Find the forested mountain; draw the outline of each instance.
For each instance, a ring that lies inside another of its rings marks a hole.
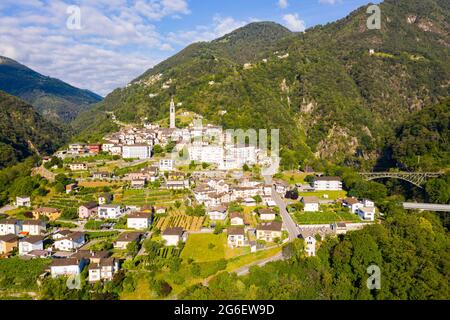
[[[34,154],[48,155],[55,151],[65,141],[66,137],[65,131],[60,127],[55,124],[44,119],[44,117],[35,111],[32,106],[21,100],[15,97],[0,91],[0,169],[6,166],[14,164]]]
[[[82,90],[74,87],[60,80],[48,77],[38,73],[23,65],[11,59],[0,56],[0,90],[4,91],[12,95],[19,97],[32,105],[43,115],[48,119],[59,121],[70,122],[81,112],[89,109],[90,105],[100,101],[101,97],[87,90]]]
[[[366,23],[369,16],[366,12],[367,7],[362,7],[339,21],[307,30],[305,34],[291,33],[275,23],[253,23],[215,41],[193,44],[173,57],[149,70],[125,88],[116,90],[95,107],[93,112],[81,114],[74,124],[77,128],[84,131],[81,136],[88,140],[101,131],[108,131],[109,127],[105,111],[114,111],[119,120],[133,122],[145,117],[154,120],[168,116],[170,95],[175,93],[176,102],[182,102],[184,108],[201,114],[211,121],[233,128],[280,128],[281,135],[283,163],[287,168],[310,162],[313,157],[356,166],[372,167],[385,156],[386,146],[401,132],[399,128],[412,115],[429,106],[435,105],[449,93],[450,67],[448,60],[450,45],[448,35],[450,23],[448,0],[386,0],[381,4],[382,19],[381,30],[368,30]]]

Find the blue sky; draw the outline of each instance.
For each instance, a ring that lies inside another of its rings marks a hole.
[[[14,59],[46,75],[58,78],[78,87],[91,90],[104,96],[114,89],[125,85],[149,68],[176,53],[192,42],[212,40],[250,22],[257,21],[275,21],[294,31],[302,32],[318,24],[324,24],[344,17],[357,8],[368,4],[369,0],[0,0],[0,54]]]

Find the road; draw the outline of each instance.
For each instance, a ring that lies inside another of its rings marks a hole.
[[[274,187],[272,187],[272,198],[280,209],[280,213],[283,221],[283,223],[289,234],[289,238],[291,242],[292,241],[298,237],[300,233],[296,224],[287,210],[286,204],[283,199],[276,191]],[[265,175],[265,180],[267,184],[272,184],[272,177],[266,176]]]

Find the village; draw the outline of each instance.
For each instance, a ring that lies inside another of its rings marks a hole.
[[[2,258],[17,256],[23,259],[52,259],[47,275],[54,278],[62,276],[78,276],[87,266],[89,282],[111,281],[127,260],[145,254],[145,241],[156,241],[164,247],[158,253],[192,258],[211,255],[211,259],[246,257],[236,268],[258,262],[262,258],[267,259],[280,253],[281,245],[297,238],[304,238],[306,254],[314,257],[322,239],[329,236],[338,236],[376,222],[378,213],[372,200],[348,197],[339,177],[327,177],[320,173],[306,172],[282,172],[269,177],[262,174],[270,158],[255,145],[240,145],[230,141],[219,126],[204,124],[200,116],[185,111],[177,113],[173,98],[170,105],[169,128],[163,123],[149,123],[145,120],[140,127],[123,126],[119,132],[107,135],[97,144],[73,143],[53,156],[44,158],[36,173],[44,177],[53,187],[43,196],[24,195],[16,198],[9,208],[0,213],[0,253]],[[183,128],[177,128],[177,119],[184,119]],[[227,253],[219,257],[218,251]]]

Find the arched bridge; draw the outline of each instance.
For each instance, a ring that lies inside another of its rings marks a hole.
[[[367,173],[360,173],[361,176],[367,180],[373,180],[387,178],[398,179],[406,181],[420,188],[421,188],[426,181],[431,178],[437,178],[445,173],[439,172],[369,172],[371,173],[365,172]]]

